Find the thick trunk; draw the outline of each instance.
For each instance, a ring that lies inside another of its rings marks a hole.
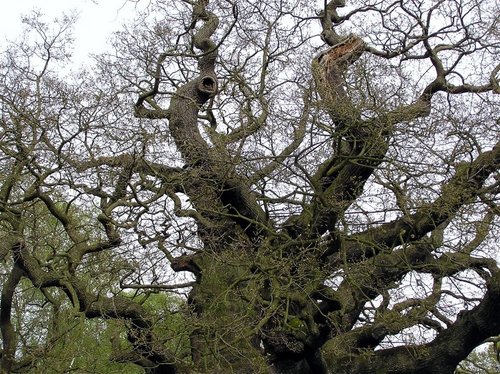
[[[262,317],[259,312],[260,308],[256,307],[258,301],[255,293],[258,287],[251,271],[252,265],[251,252],[238,248],[215,253],[206,252],[195,260],[197,265],[201,270],[195,285],[189,295],[189,301],[192,308],[192,320],[193,330],[191,336],[191,343],[192,357],[195,367],[205,373],[233,372],[238,373],[254,373],[265,372],[267,364],[259,344],[258,334],[259,330],[258,326]]]

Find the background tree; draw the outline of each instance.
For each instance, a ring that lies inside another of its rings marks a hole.
[[[481,347],[483,349],[478,349],[473,352],[457,367],[456,374],[479,373],[489,374],[498,372],[500,369],[500,362],[498,359],[498,350],[496,347],[496,342],[498,342],[498,337],[495,338],[493,344],[489,344],[485,350],[485,346]]]
[[[3,344],[1,365],[3,372],[30,372],[57,350],[56,335],[80,345],[87,337],[64,330],[72,318],[85,317],[95,324],[78,323],[80,330],[96,325],[95,341],[109,341],[101,347],[114,363],[132,363],[150,373],[216,372],[335,373],[452,373],[477,345],[499,333],[500,272],[498,266],[499,131],[498,100],[499,8],[495,1],[332,1],[328,2],[276,1],[157,1],[115,36],[112,53],[96,57],[92,70],[63,74],[73,18],[67,17],[50,26],[37,14],[24,19],[30,32],[4,52],[1,64],[0,200],[2,279],[0,324]],[[181,302],[152,293],[182,293]],[[82,365],[79,370],[113,370]]]

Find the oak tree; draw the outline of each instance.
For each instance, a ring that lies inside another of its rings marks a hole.
[[[39,364],[61,351],[61,341],[85,342],[89,325],[102,330],[93,336],[113,364],[131,364],[147,373],[451,373],[478,345],[500,334],[500,273],[498,263],[500,173],[499,112],[499,4],[493,0],[415,0],[411,1],[367,0],[310,2],[302,0],[156,0],[114,35],[110,52],[95,57],[81,70],[69,71],[67,65],[73,18],[64,17],[48,25],[38,13],[26,18],[27,34],[4,50],[0,65],[0,217],[2,373],[83,371],[89,361],[60,360],[60,369]],[[89,319],[95,324],[72,323]]]

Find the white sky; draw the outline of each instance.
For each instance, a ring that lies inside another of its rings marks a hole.
[[[74,28],[75,44],[73,52],[73,61],[77,63],[83,60],[90,52],[97,53],[105,50],[107,40],[112,32],[119,29],[121,24],[127,19],[133,18],[136,4],[122,0],[15,0],[11,1],[3,0],[0,12],[0,50],[4,49],[6,40],[15,40],[20,34],[22,29],[21,16],[28,14],[32,9],[37,9],[46,15],[44,21],[50,21],[59,16],[64,12],[68,13],[72,10],[76,10],[80,15],[77,23]]]

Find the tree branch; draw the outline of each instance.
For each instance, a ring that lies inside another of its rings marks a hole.
[[[345,238],[342,245],[345,255],[334,254],[328,258],[330,265],[338,264],[342,261],[355,262],[374,255],[384,248],[393,248],[403,244],[418,240],[450,218],[464,205],[473,202],[480,193],[483,185],[488,177],[499,169],[500,163],[500,142],[494,146],[492,150],[481,153],[470,165],[464,164],[458,166],[455,175],[441,187],[441,194],[435,201],[420,208],[414,213],[379,226],[371,228],[363,232],[351,235]],[[332,253],[337,252],[338,247],[332,247],[328,250]]]

